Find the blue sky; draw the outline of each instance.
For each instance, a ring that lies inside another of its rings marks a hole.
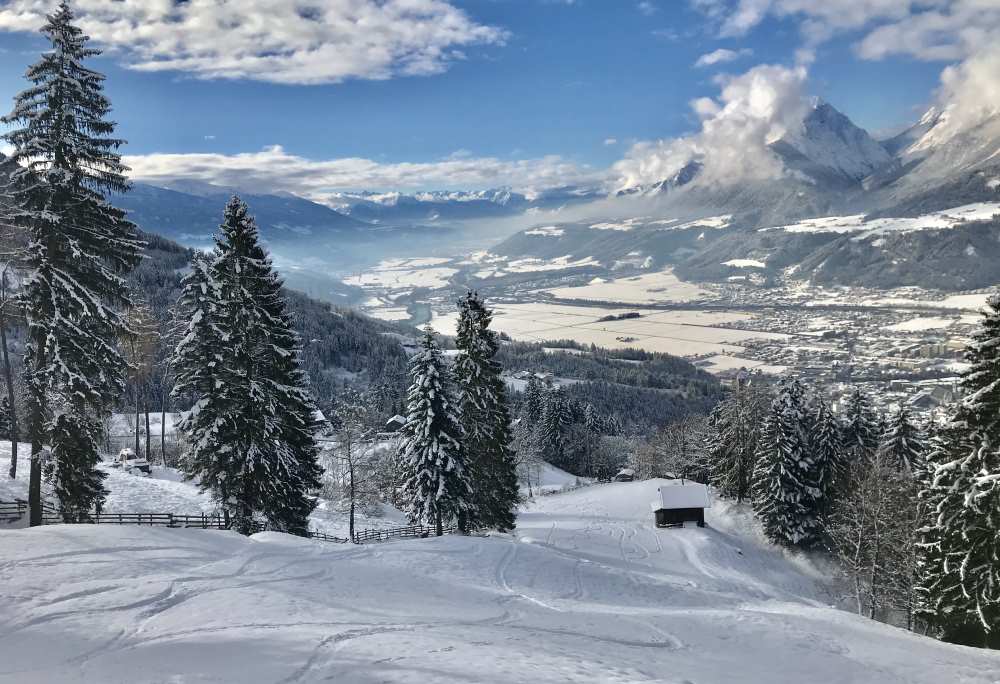
[[[805,94],[822,96],[870,131],[884,131],[914,119],[931,100],[945,60],[914,54],[888,54],[876,59],[861,57],[857,44],[878,25],[879,17],[837,31],[823,41],[808,37],[802,23],[809,17],[774,10],[743,31],[725,28],[739,7],[738,0],[455,0],[449,3],[425,0],[448,8],[438,19],[465,22],[455,34],[425,38],[435,45],[416,67],[402,66],[403,73],[370,73],[352,64],[326,82],[274,83],[266,69],[237,74],[207,72],[204,46],[194,46],[198,65],[154,71],[130,69],[149,56],[130,45],[127,30],[104,38],[103,44],[115,43],[96,66],[108,75],[108,89],[129,155],[247,155],[277,144],[291,158],[320,161],[354,157],[381,163],[434,163],[444,159],[497,159],[499,181],[506,163],[557,156],[562,163],[595,170],[609,168],[637,141],[673,138],[697,131],[702,124],[689,104],[696,99],[720,95],[719,73],[740,74],[759,64],[795,65],[809,49]],[[7,100],[24,86],[22,72],[45,43],[0,10],[0,82],[0,98]],[[741,54],[736,60],[695,68],[698,58],[721,48]],[[98,0],[77,1],[82,20]],[[233,59],[233,55],[210,54],[207,60]],[[277,80],[316,80],[294,74]],[[124,17],[126,21],[150,22],[149,17]]]

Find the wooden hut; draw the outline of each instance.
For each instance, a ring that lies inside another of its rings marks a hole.
[[[710,507],[710,500],[707,486],[699,483],[683,480],[668,482],[658,487],[658,498],[651,504],[654,514],[656,527],[679,527],[688,522],[696,523],[700,528],[705,526],[704,510]]]

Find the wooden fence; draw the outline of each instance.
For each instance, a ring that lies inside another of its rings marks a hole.
[[[148,526],[176,528],[225,530],[231,527],[222,516],[206,514],[188,515],[169,513],[99,513],[92,516],[83,524],[102,524]],[[403,527],[366,529],[354,533],[353,542],[357,544],[387,541],[394,539],[434,537],[437,529],[431,526],[412,525]],[[22,519],[28,512],[28,502],[21,500],[10,502],[0,501],[0,523],[11,523]],[[63,520],[58,510],[46,501],[43,505],[43,524],[62,524]],[[303,536],[317,540],[335,543],[348,543],[351,539],[342,538],[309,529]],[[453,525],[442,528],[444,533],[454,533],[457,528]],[[254,531],[264,531],[264,525],[257,523]]]
[[[376,541],[387,541],[394,538],[421,538],[432,537],[436,535],[436,527],[417,525],[412,525],[404,527],[363,530],[354,534],[354,542],[358,544]],[[453,533],[458,529],[454,526],[447,526],[443,528],[443,533]]]

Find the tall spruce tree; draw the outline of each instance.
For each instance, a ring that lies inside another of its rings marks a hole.
[[[171,362],[176,374],[173,397],[191,405],[191,409],[177,425],[186,437],[187,449],[180,462],[181,467],[189,477],[196,478],[203,489],[212,492],[223,505],[223,512],[229,515],[228,498],[225,485],[230,466],[228,456],[231,451],[222,440],[228,408],[225,404],[221,384],[215,381],[223,366],[224,340],[227,336],[220,328],[222,305],[218,284],[213,277],[212,258],[205,254],[196,254],[191,263],[191,270],[182,280],[182,291],[176,306],[179,329],[176,334],[178,340]]]
[[[920,521],[918,531],[916,567],[917,572],[915,617],[928,627],[928,631],[947,638],[974,620],[968,611],[954,608],[965,604],[960,584],[950,581],[945,569],[941,536],[942,530],[942,513],[949,514],[948,509],[942,510],[941,506],[953,488],[962,458],[973,450],[968,428],[963,422],[948,422],[934,428],[929,437],[923,466],[916,473],[920,487],[918,498]]]
[[[843,449],[841,427],[837,418],[823,397],[817,395],[813,400],[811,409],[809,439],[810,449],[815,462],[816,486],[822,499],[821,508],[823,512],[829,511],[835,497],[838,474],[843,467]]]
[[[974,336],[965,356],[971,367],[962,377],[963,398],[955,422],[967,426],[967,443],[954,442],[949,452],[958,451],[956,459],[937,467],[934,490],[943,490],[938,506],[937,532],[943,560],[943,578],[939,584],[937,606],[946,614],[974,618],[945,637],[955,641],[1000,647],[1000,536],[997,532],[1000,528],[1000,294],[989,299],[980,330]]]
[[[566,465],[566,455],[568,431],[572,423],[572,418],[568,399],[560,386],[556,386],[543,393],[541,420],[537,426],[543,458],[550,463],[561,467]]]
[[[916,473],[922,468],[925,448],[924,440],[918,429],[912,420],[909,410],[904,406],[900,406],[898,410],[889,418],[888,425],[879,445],[878,452],[884,463],[903,472]]]
[[[117,152],[124,142],[112,136],[116,125],[107,118],[112,106],[103,93],[104,76],[84,66],[84,61],[99,54],[76,25],[68,2],[63,1],[41,30],[52,46],[25,74],[32,86],[15,97],[14,109],[2,121],[13,128],[4,137],[12,147],[14,199],[18,207],[11,220],[30,237],[24,260],[30,273],[19,297],[28,322],[24,359],[27,396],[27,431],[32,447],[29,485],[30,525],[41,524],[41,450],[49,442],[57,460],[54,485],[64,509],[83,515],[104,497],[95,442],[83,436],[97,434],[98,421],[124,389],[122,372],[126,365],[115,343],[126,328],[121,311],[130,303],[124,275],[138,264],[141,244],[125,213],[109,204],[105,195],[128,191],[127,170]]]
[[[754,469],[759,449],[758,444],[761,433],[761,425],[767,413],[769,395],[759,382],[740,383],[732,394],[714,408],[709,418],[706,444],[711,481],[724,495],[735,499],[739,504],[750,498]]]
[[[183,462],[187,475],[212,490],[232,517],[236,530],[250,534],[261,521],[270,529],[300,534],[306,532],[308,517],[316,504],[312,492],[320,487],[315,438],[315,409],[304,372],[299,368],[299,343],[287,313],[279,279],[259,242],[258,229],[245,203],[235,196],[227,205],[210,271],[199,265],[188,279],[182,299],[192,310],[188,334],[182,340],[175,355],[182,392],[199,392],[194,411],[184,425],[193,447]],[[199,359],[205,363],[201,370],[193,366]],[[224,350],[225,363],[218,361]]]
[[[472,490],[472,497],[467,526],[508,531],[514,528],[519,497],[516,459],[511,447],[511,420],[507,401],[506,384],[501,376],[502,368],[495,359],[498,349],[497,335],[489,327],[492,321],[492,312],[486,308],[477,294],[470,293],[461,301],[456,342],[459,352],[454,371],[458,387],[463,435],[463,450],[467,456],[466,465]]]
[[[859,388],[855,388],[848,398],[842,416],[842,448],[841,457],[836,469],[837,490],[842,494],[853,476],[852,471],[857,468],[864,468],[871,464],[877,451],[881,434],[878,414],[872,407],[869,397]]]
[[[407,397],[407,422],[403,428],[399,454],[408,476],[402,487],[402,497],[407,504],[407,513],[413,521],[435,526],[437,535],[442,535],[445,522],[464,520],[468,514],[472,494],[465,465],[465,455],[462,448],[462,432],[458,404],[454,401],[451,373],[434,338],[434,331],[428,325],[421,342],[422,349],[411,361],[411,383]]]
[[[766,534],[772,542],[788,545],[806,547],[815,543],[819,538],[822,494],[818,487],[819,465],[810,448],[808,408],[803,387],[797,379],[782,381],[765,422],[759,444],[759,451],[754,476],[753,504]]]
[[[538,421],[541,416],[544,404],[544,396],[545,390],[544,386],[537,377],[532,376],[529,379],[525,388],[524,397],[523,417],[533,424]]]

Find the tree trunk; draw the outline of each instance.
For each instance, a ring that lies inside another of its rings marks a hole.
[[[161,455],[162,467],[167,468],[167,463],[165,443],[165,418],[167,410],[167,405],[168,393],[166,390],[166,384],[165,382],[162,389],[161,406],[161,433],[160,437]]]
[[[349,513],[349,534],[352,541],[354,540],[355,530],[355,500],[356,494],[354,474],[354,466],[352,457],[350,453],[350,446],[348,446],[348,472],[350,480],[349,485],[350,506]]]
[[[140,428],[140,396],[139,391],[138,382],[137,379],[134,388],[135,410],[134,448],[135,458],[139,458],[140,454],[140,438],[139,434]]]
[[[15,403],[12,371],[8,348],[6,333],[6,307],[0,304],[0,353],[2,353],[3,367],[10,413],[10,421],[11,459],[9,471],[9,476],[12,480],[16,477],[18,454],[18,431],[17,414]],[[6,299],[6,272],[0,279],[0,296]]]
[[[436,536],[443,536],[443,531],[442,518],[440,510],[436,510]]]
[[[150,418],[148,402],[144,402],[145,424],[145,446],[146,448],[145,455],[148,461],[152,462],[151,455],[151,441]]]
[[[31,447],[29,482],[29,525],[33,527],[43,524],[41,493],[42,467],[42,451],[45,440],[45,427],[46,399],[44,386],[39,387],[38,378],[33,376],[30,381],[29,391],[30,395],[29,400],[28,429]],[[37,331],[33,342],[37,355],[45,349],[45,332]],[[44,360],[33,369],[37,375],[37,368],[45,366]]]

